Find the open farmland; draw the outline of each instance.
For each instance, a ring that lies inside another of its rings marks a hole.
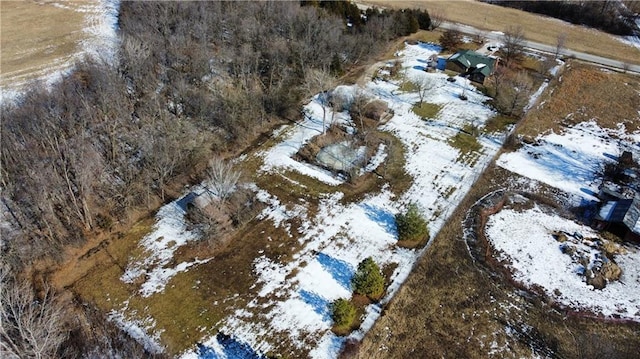
[[[43,80],[54,79],[56,75],[71,68],[76,60],[87,54],[105,56],[107,60],[112,48],[111,43],[115,37],[114,26],[115,17],[113,12],[117,11],[111,1],[85,0],[72,0],[68,1],[0,1],[0,47],[2,48],[0,60],[0,87],[5,92],[19,89],[31,80]]]
[[[426,8],[429,12],[438,11],[442,13],[447,21],[469,25],[485,31],[503,31],[508,26],[515,24],[522,26],[525,33],[525,37],[529,40],[555,46],[559,34],[567,34],[566,48],[634,64],[640,64],[640,49],[631,45],[620,38],[595,30],[570,24],[556,19],[541,16],[514,9],[497,6],[470,0],[444,1],[435,0],[419,1],[398,1],[370,0],[362,2],[375,6],[387,6],[397,8]]]

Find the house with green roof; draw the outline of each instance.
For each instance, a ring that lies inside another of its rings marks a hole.
[[[460,50],[447,59],[445,68],[454,71],[459,72],[462,76],[467,77],[472,81],[480,84],[484,84],[486,78],[490,76],[493,72],[498,58],[483,55],[471,50]]]

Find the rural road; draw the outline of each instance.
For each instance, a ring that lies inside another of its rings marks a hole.
[[[626,64],[623,62],[589,54],[587,53],[574,51],[569,49],[564,49],[560,51],[560,55],[572,56],[579,60],[597,64],[619,70],[624,70],[627,66],[627,71],[631,71],[640,74],[640,65]],[[482,31],[471,26],[455,23],[443,22],[440,27],[446,29],[456,29],[464,33],[471,34],[475,34],[481,31],[486,39],[492,42],[501,42],[502,33],[494,31]],[[531,49],[545,52],[554,53],[555,51],[555,46],[529,41],[525,41],[524,46]]]

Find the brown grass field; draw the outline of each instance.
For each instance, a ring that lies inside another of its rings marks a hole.
[[[617,128],[618,124],[623,124],[628,131],[635,131],[640,129],[638,109],[640,109],[640,77],[608,71],[575,62],[570,62],[561,76],[553,79],[551,84],[557,89],[552,93],[548,93],[540,99],[543,105],[529,111],[524,126],[519,129],[521,136],[534,137],[541,133],[552,130],[557,132],[565,126],[594,119],[603,127],[613,129]]]
[[[610,35],[603,32],[566,23],[562,21],[517,10],[483,3],[471,0],[457,0],[453,1],[431,0],[410,1],[404,0],[367,0],[362,2],[370,5],[400,8],[426,8],[429,12],[438,11],[442,12],[447,21],[469,25],[487,31],[502,31],[509,25],[521,25],[525,32],[525,37],[529,40],[555,46],[558,34],[567,33],[566,47],[572,50],[615,59],[629,63],[640,64],[640,49],[621,42]]]
[[[56,69],[68,67],[73,57],[78,51],[80,41],[88,36],[82,31],[86,24],[85,14],[76,10],[81,6],[95,2],[91,0],[60,1],[61,6],[56,6],[50,1],[4,1],[0,2],[0,86],[4,87],[22,83],[32,78],[44,76]]]

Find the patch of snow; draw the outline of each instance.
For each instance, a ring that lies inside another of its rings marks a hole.
[[[387,156],[386,147],[384,144],[380,144],[376,153],[369,161],[369,162],[366,167],[362,169],[361,174],[371,172],[375,170],[383,163]]]
[[[601,170],[604,163],[613,161],[619,154],[619,142],[612,137],[624,138],[629,137],[620,130],[608,130],[600,128],[594,121],[577,124],[561,134],[553,133],[539,137],[536,144],[526,144],[518,151],[504,154],[495,162],[501,167],[521,175],[560,189],[568,193],[575,194],[590,200],[599,200],[594,196],[598,191],[598,184],[596,173]]]
[[[141,285],[140,292],[144,298],[156,293],[161,292],[170,279],[178,273],[186,270],[190,267],[197,264],[206,263],[209,259],[181,263],[172,269],[166,266],[171,262],[174,252],[181,246],[199,237],[188,229],[184,217],[187,204],[204,191],[203,187],[196,190],[160,208],[156,216],[156,222],[151,233],[147,234],[140,242],[144,251],[140,258],[132,258],[120,279],[126,283],[132,283],[142,276],[146,279]]]
[[[622,275],[619,281],[610,282],[601,290],[596,290],[585,282],[577,273],[579,265],[573,262],[569,256],[562,253],[559,244],[550,234],[556,231],[577,232],[586,237],[597,237],[596,233],[590,228],[567,219],[545,213],[539,207],[520,212],[509,209],[505,209],[489,217],[486,230],[487,236],[499,254],[498,259],[511,262],[514,278],[527,286],[540,286],[547,294],[566,306],[580,310],[584,309],[610,317],[618,317],[636,320],[640,320],[640,250],[636,247],[628,248],[628,253],[616,255],[615,260],[622,270]]]
[[[159,332],[152,336],[147,334],[155,327],[155,320],[148,318],[144,320],[132,319],[127,318],[124,313],[126,310],[121,311],[111,311],[108,316],[108,319],[115,322],[118,326],[138,342],[142,344],[147,351],[155,354],[164,352],[164,348],[160,344]],[[126,309],[127,303],[124,303]]]

